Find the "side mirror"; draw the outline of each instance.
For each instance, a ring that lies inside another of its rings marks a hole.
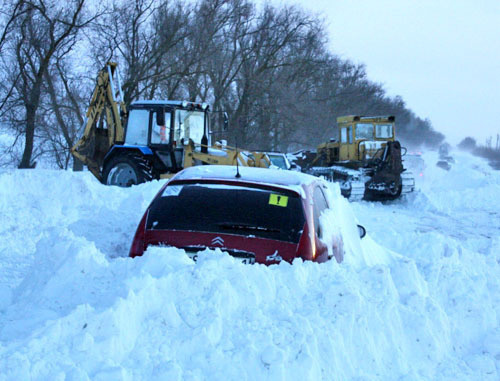
[[[359,236],[362,240],[363,236],[364,238],[366,234],[366,229],[361,225],[357,225],[358,229]]]
[[[223,115],[223,131],[227,131],[229,124],[229,120],[227,112],[224,112]]]
[[[156,124],[159,126],[164,126],[165,124],[165,114],[163,110],[161,109],[162,110],[157,110],[156,115]]]

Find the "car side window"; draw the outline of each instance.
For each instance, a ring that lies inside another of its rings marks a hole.
[[[319,186],[316,186],[313,193],[313,201],[314,203],[313,208],[313,212],[314,228],[318,238],[322,238],[322,234],[320,224],[320,216],[323,211],[328,208],[328,204],[325,196],[323,192]]]

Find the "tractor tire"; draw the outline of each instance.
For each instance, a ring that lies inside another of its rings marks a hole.
[[[152,169],[149,161],[139,154],[135,153],[122,153],[112,158],[109,162],[105,164],[103,171],[103,184],[108,185],[113,185],[123,187],[128,187],[152,180]]]

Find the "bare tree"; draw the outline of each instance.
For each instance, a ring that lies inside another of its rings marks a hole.
[[[278,139],[279,131],[283,124],[277,122],[272,126],[269,116],[278,109],[276,105],[269,104],[270,101],[275,101],[280,94],[274,93],[276,81],[282,81],[291,84],[302,80],[302,76],[307,77],[306,67],[317,61],[307,54],[308,46],[315,46],[316,41],[320,40],[318,33],[321,29],[320,22],[294,7],[286,7],[279,9],[267,6],[258,16],[255,24],[250,32],[239,39],[239,44],[245,53],[242,69],[235,83],[238,103],[233,115],[238,129],[237,134],[239,140],[260,145],[264,144],[269,148],[270,137]],[[264,113],[264,117],[259,120],[258,113]],[[260,142],[253,137],[263,137]]]
[[[188,49],[188,38],[191,32],[190,25],[190,8],[182,2],[162,2],[155,0],[134,0],[132,5],[127,1],[115,1],[112,11],[103,18],[95,25],[92,37],[94,54],[95,59],[99,68],[103,67],[107,61],[113,60],[119,63],[123,77],[124,103],[129,104],[132,100],[142,98],[152,98],[158,95],[169,97],[175,94],[184,79],[189,76],[198,57]]]
[[[285,150],[307,146],[312,147],[335,135],[336,116],[350,114],[396,114],[399,135],[413,144],[437,145],[444,137],[433,130],[430,121],[417,118],[400,97],[388,98],[383,86],[369,79],[364,66],[351,63],[328,51],[322,21],[299,8],[290,6],[257,8],[251,0],[199,0],[191,3],[186,0],[113,0],[104,14],[91,10],[84,0],[70,0],[63,6],[56,0],[6,0],[0,12],[0,119],[12,129],[16,141],[24,141],[24,151],[18,167],[30,167],[39,155],[49,155],[58,167],[67,168],[71,162],[69,150],[77,138],[96,73],[110,60],[118,62],[122,73],[125,103],[129,104],[133,99],[178,98],[211,103],[216,111],[228,111],[230,118],[230,131],[225,137],[242,147],[269,150]],[[78,37],[84,31],[86,40],[81,43]],[[90,63],[80,64],[85,56]]]
[[[70,149],[76,142],[79,137],[80,129],[84,122],[84,116],[82,112],[85,100],[80,97],[85,93],[80,84],[83,82],[81,77],[74,78],[71,71],[71,66],[60,59],[45,73],[45,90],[47,94],[46,100],[41,107],[41,113],[44,117],[40,121],[40,125],[44,139],[50,147],[50,152],[59,167],[63,169],[67,169],[71,160]],[[74,158],[73,163],[73,170],[82,170],[82,163]]]
[[[21,16],[26,12],[25,1],[21,0],[7,1],[0,10],[0,53],[2,53],[3,47],[8,35],[14,30],[16,19]],[[12,83],[8,84],[5,80],[9,77],[5,75],[0,84],[0,113],[12,95],[14,88]]]
[[[35,135],[37,127],[37,112],[40,105],[45,75],[56,55],[63,56],[71,51],[75,43],[78,32],[94,19],[96,15],[86,17],[84,13],[85,0],[70,0],[63,6],[54,0],[23,1],[23,13],[14,20],[15,37],[9,40],[8,46],[9,64],[15,63],[16,67],[13,86],[18,103],[24,110],[24,124],[23,128],[24,142],[24,149],[19,168],[29,168],[34,166],[32,159]]]
[[[27,10],[26,1],[22,0],[18,0],[10,1],[6,0],[4,4],[0,10],[0,53],[2,52],[2,48],[9,34],[14,28],[16,19],[24,14]]]

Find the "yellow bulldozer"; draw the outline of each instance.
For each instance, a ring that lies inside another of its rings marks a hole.
[[[110,62],[98,74],[97,81],[86,116],[83,135],[71,150],[72,155],[83,162],[99,181],[108,185],[129,186],[147,181],[171,176],[184,168],[196,165],[208,165],[212,164],[269,167],[270,161],[265,153],[247,151],[230,147],[223,140],[212,144],[212,131],[210,131],[210,107],[205,103],[165,100],[135,101],[127,108],[124,102],[120,78],[116,63]],[[227,113],[222,113],[224,122],[222,130],[226,130],[228,122]]]
[[[403,194],[412,192],[415,188],[415,182],[412,174],[404,169],[402,157],[407,152],[395,138],[395,118],[391,116],[377,116],[373,117],[355,116],[345,116],[337,118],[338,131],[338,138],[322,144],[317,147],[316,156],[306,165],[305,172],[319,176],[323,176],[332,181],[339,182],[342,194],[351,200],[390,200],[398,198]]]

